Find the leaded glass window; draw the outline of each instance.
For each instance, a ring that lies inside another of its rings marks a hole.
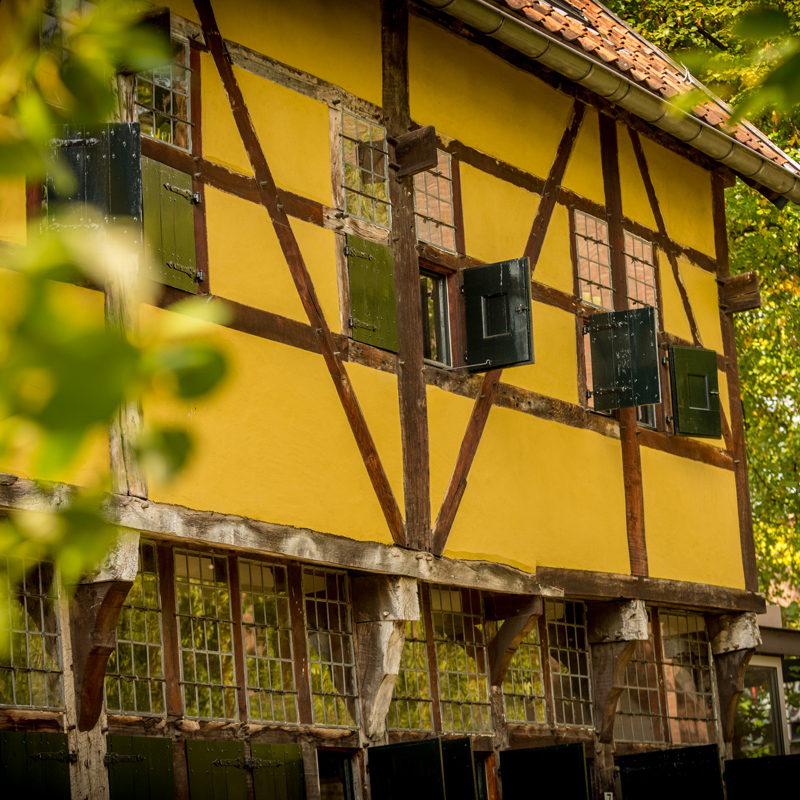
[[[187,41],[172,39],[171,44],[173,55],[172,64],[138,73],[136,77],[136,112],[142,135],[159,140],[185,151],[191,151],[190,80],[192,75],[189,66],[189,46]]]
[[[414,175],[414,197],[418,238],[439,248],[452,252],[456,251],[451,158],[450,154],[439,150],[437,168]]]
[[[60,710],[64,708],[62,676],[61,645],[59,631],[55,569],[52,563],[5,557],[0,557],[0,628],[9,641],[9,652],[0,652],[0,706]]]
[[[347,574],[335,571],[306,568],[303,572],[303,585],[314,723],[331,727],[358,727],[359,720],[352,622]]]
[[[181,673],[185,716],[196,719],[235,720],[238,715],[237,710],[233,642],[233,629],[227,559],[223,556],[192,552],[175,551],[175,574],[181,658]]]
[[[296,723],[298,719],[297,698],[294,675],[292,639],[288,593],[287,572],[286,567],[241,559],[239,563],[239,579],[241,595],[242,625],[247,682],[249,719],[258,722]]]
[[[489,732],[491,728],[488,688],[488,667],[481,593],[476,590],[433,585],[430,590],[433,635],[436,649],[440,700],[443,728],[447,732]]]
[[[545,686],[542,659],[542,651],[538,626],[536,624],[522,641],[512,659],[505,677],[503,689],[505,701],[506,717],[509,722],[541,724],[546,722]]]
[[[362,119],[348,112],[342,111],[343,185],[345,211],[350,215],[388,228],[390,224],[390,209],[388,191],[388,156],[385,131],[383,127]]]
[[[606,311],[613,310],[613,295],[608,226],[606,222],[576,210],[574,213],[575,241],[577,255],[579,287],[581,299],[586,302]]]
[[[404,645],[400,669],[396,682],[387,720],[387,728],[402,730],[418,730],[433,731],[432,701],[424,620],[415,621],[407,621]]]
[[[156,548],[152,542],[141,542],[139,549],[139,565],[136,577],[121,610],[117,626],[117,642],[107,664],[105,681],[106,707],[108,711],[147,715],[163,715],[165,711],[161,618]]]
[[[631,308],[650,306],[657,309],[657,300],[656,281],[653,246],[652,244],[626,231],[624,235],[627,281],[627,290]]]
[[[592,727],[593,721],[589,647],[586,626],[586,608],[582,602],[564,601],[546,601],[545,606],[550,670],[556,723],[571,726]]]

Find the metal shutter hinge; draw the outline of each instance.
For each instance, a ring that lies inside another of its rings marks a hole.
[[[194,193],[189,190],[174,186],[169,183],[164,183],[163,185],[165,189],[184,197],[189,200],[190,204],[200,204],[200,197],[199,193]]]
[[[628,321],[618,321],[620,322],[610,323],[599,325],[593,325],[583,326],[583,335],[596,331],[626,327],[628,326]]]
[[[78,759],[77,753],[66,751],[57,751],[55,752],[41,752],[32,754],[31,758],[38,760],[49,760],[70,763],[77,763]]]
[[[201,283],[204,279],[204,272],[193,267],[185,266],[173,261],[169,261],[165,264],[170,268],[180,272],[186,274],[196,281]]]
[[[354,255],[354,256],[370,260],[370,261],[374,260],[374,255],[370,254],[357,250],[353,247],[349,246],[345,246],[344,252],[346,256]]]
[[[101,142],[96,138],[61,139],[55,138],[49,141],[49,146],[52,148],[59,148],[79,146],[95,146]]]
[[[605,395],[632,391],[632,387],[626,386],[616,387],[611,388],[599,389],[593,391],[589,390],[587,392],[587,398],[593,396],[603,396]]]
[[[349,317],[349,323],[350,327],[355,329],[360,328],[366,330],[370,330],[374,332],[378,330],[377,326],[362,322],[354,317]]]
[[[121,762],[140,762],[145,760],[145,756],[142,754],[130,754],[106,753],[103,760],[105,765]]]
[[[229,767],[252,770],[264,767],[280,767],[283,762],[277,761],[264,760],[259,758],[250,758],[238,757],[227,759],[216,759],[212,764],[216,766]]]

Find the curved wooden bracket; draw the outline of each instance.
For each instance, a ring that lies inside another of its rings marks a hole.
[[[504,679],[513,657],[522,641],[534,627],[543,611],[543,601],[541,597],[500,596],[486,598],[486,619],[502,619],[503,623],[489,645],[488,650],[491,686],[502,686]]]
[[[116,628],[122,606],[132,585],[131,581],[114,580],[101,582],[81,584],[76,587],[72,607],[70,630],[72,643],[73,671],[77,704],[78,730],[89,731],[95,726],[102,710],[104,679],[107,662],[116,645]]]
[[[591,645],[594,705],[596,734],[600,742],[607,743],[612,742],[615,716],[618,702],[623,686],[627,666],[635,651],[636,641],[614,641]]]
[[[720,705],[720,719],[724,742],[732,742],[734,733],[735,710],[739,699],[744,689],[744,680],[746,669],[755,651],[755,647],[752,649],[731,651],[714,655]]]

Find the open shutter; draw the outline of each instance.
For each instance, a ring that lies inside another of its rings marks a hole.
[[[619,767],[623,799],[628,800],[665,800],[675,798],[702,798],[706,800],[722,800],[723,794],[719,751],[716,745],[702,745],[677,749],[636,754],[617,757],[615,764]]]
[[[661,398],[655,312],[651,306],[629,310],[592,315],[584,331],[589,333],[591,354],[594,408],[599,411],[659,403]]]
[[[373,800],[445,800],[445,780],[444,776],[441,739],[435,738],[412,742],[375,747],[368,750],[371,793]]]
[[[398,350],[396,307],[392,252],[388,247],[348,234],[346,238],[346,253],[350,285],[351,325],[354,340],[394,352]]]
[[[721,421],[716,353],[711,350],[673,346],[669,352],[669,358],[674,424],[674,434],[679,435],[716,438],[721,437]]]
[[[503,367],[534,363],[533,348],[529,261],[527,257],[498,263],[472,267],[463,271],[463,289],[465,300],[466,345],[465,362],[476,372]]]
[[[196,269],[194,226],[194,206],[199,198],[192,192],[192,176],[145,157],[142,161],[143,181],[144,225],[148,257],[148,274],[151,279],[191,293],[197,294],[197,283],[204,277]]]
[[[107,736],[107,752],[105,760],[108,766],[110,800],[172,800],[174,795],[173,751],[171,739],[151,737]]]
[[[187,763],[189,774],[189,800],[247,800],[248,795],[244,743],[240,742],[213,742],[194,740],[187,740],[186,745]]]
[[[459,800],[477,800],[477,787],[471,737],[466,737],[457,739],[442,739],[442,753],[446,793],[447,798],[459,798]]]
[[[574,744],[500,751],[500,768],[503,796],[517,800],[536,800],[547,797],[575,800],[589,800],[589,785],[584,744]]]
[[[251,754],[253,761],[253,780],[255,800],[304,800],[306,796],[302,750],[300,745],[291,745],[251,743]]]
[[[54,733],[33,733],[13,731],[2,731],[0,736],[0,793],[5,798],[46,798],[50,800],[70,800],[70,786],[69,763],[78,760],[69,750],[67,735]]]

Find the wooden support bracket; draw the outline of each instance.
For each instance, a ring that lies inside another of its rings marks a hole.
[[[718,278],[720,307],[724,312],[729,314],[761,308],[760,282],[758,274],[754,271],[749,272],[722,278]]]
[[[523,613],[506,619],[491,642],[488,651],[490,671],[490,682],[492,686],[501,686],[513,657],[522,641],[536,624],[540,614],[536,615]]]
[[[390,144],[394,144],[394,158],[396,170],[396,177],[400,178],[437,168],[438,164],[438,154],[436,133],[434,127],[429,125],[398,136],[390,140]]]

